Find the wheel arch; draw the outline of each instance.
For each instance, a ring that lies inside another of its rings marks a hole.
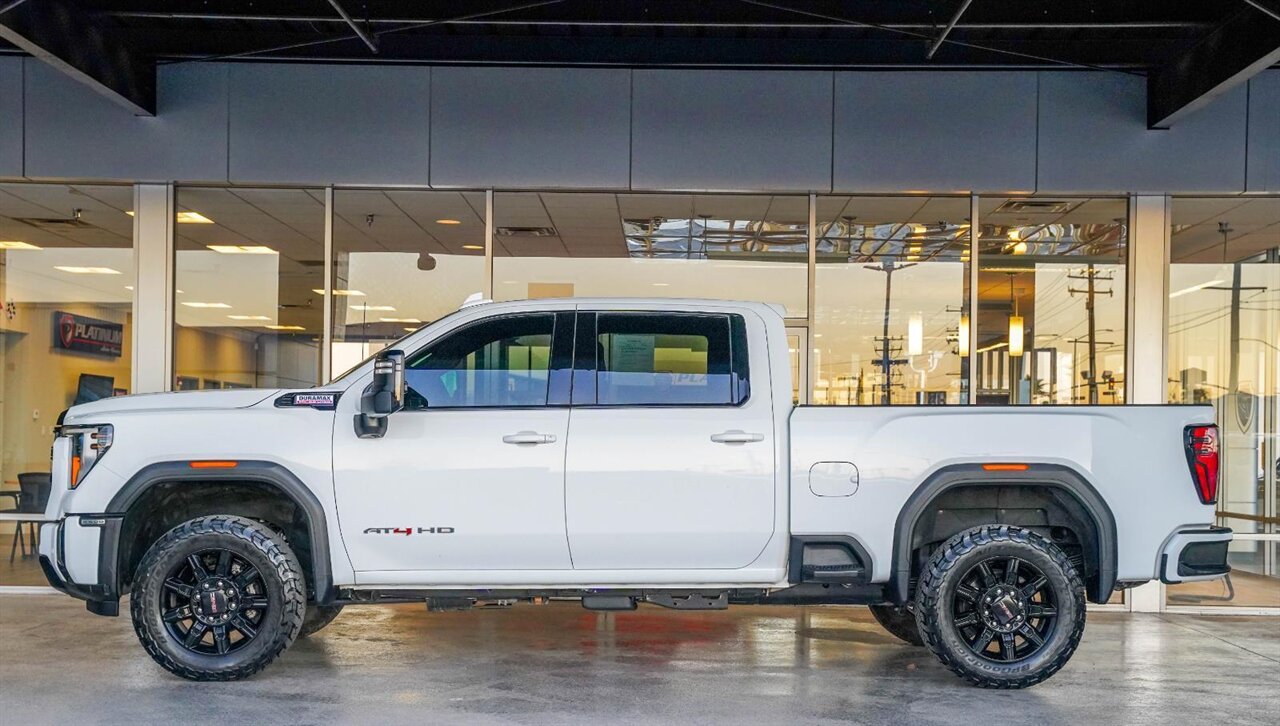
[[[323,507],[312,491],[285,466],[272,462],[239,460],[233,468],[193,468],[188,460],[153,463],[141,469],[116,493],[108,504],[107,513],[123,516],[128,523],[130,512],[136,512],[135,507],[162,488],[187,488],[219,483],[241,487],[259,488],[266,496],[273,496],[292,504],[300,514],[305,528],[307,547],[297,553],[304,561],[316,603],[329,603],[336,597],[331,568],[327,518]],[[128,575],[126,558],[139,559],[142,553],[130,553],[129,544],[123,531],[118,543],[116,576],[119,585]],[[212,495],[212,490],[200,493]]]
[[[1073,469],[1057,464],[1029,464],[1026,470],[987,471],[979,464],[958,464],[944,467],[930,475],[911,495],[899,513],[895,527],[890,578],[887,593],[893,602],[904,603],[910,599],[910,582],[912,569],[913,537],[917,526],[931,507],[949,492],[966,487],[991,488],[1027,487],[1034,489],[1049,489],[1067,496],[1087,514],[1096,545],[1096,573],[1086,581],[1089,600],[1097,603],[1106,602],[1115,586],[1117,574],[1117,533],[1114,515],[1105,501],[1085,478]]]

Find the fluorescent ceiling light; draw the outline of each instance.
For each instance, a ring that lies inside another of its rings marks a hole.
[[[651,286],[664,287],[670,286],[670,283],[660,282],[656,282],[651,284],[653,285]]]
[[[361,311],[394,311],[397,309],[393,306],[385,305],[375,305],[357,304],[351,306],[351,309]]]
[[[183,211],[176,214],[176,221],[179,223],[206,224],[213,224],[213,220],[206,217],[197,212],[191,211]]]
[[[266,325],[265,328],[273,330],[284,331],[302,331],[306,329],[303,326],[293,325]]]
[[[125,285],[124,288],[131,291],[134,290],[134,286],[132,285]]]
[[[71,266],[55,266],[55,269],[65,272],[76,274],[109,274],[114,275],[123,274],[119,271],[108,267],[93,267]]]
[[[473,250],[482,250],[485,248],[481,245],[467,244],[466,245],[462,245],[462,249]]]
[[[413,332],[419,329],[415,327],[404,327],[403,330],[407,332]]]
[[[226,316],[230,319],[249,321],[267,321],[273,319],[269,316],[261,315],[237,315],[234,314]]]
[[[0,241],[0,250],[38,250],[42,249],[41,247],[22,241]]]
[[[258,254],[265,255],[278,254],[278,252],[270,247],[259,245],[207,245],[208,249],[217,252],[225,254]]]
[[[1205,288],[1224,283],[1224,280],[1212,280],[1207,282],[1202,283],[1185,288],[1169,294],[1170,299],[1182,296]]]
[[[362,291],[349,289],[335,289],[332,293],[336,296],[366,296]],[[313,292],[323,295],[325,294],[324,289],[313,289]]]
[[[422,321],[416,318],[405,318],[385,317],[381,317],[380,322],[401,323],[421,323]]]
[[[210,308],[227,309],[233,306],[223,302],[182,302],[181,305],[197,308]]]
[[[435,223],[443,225],[457,225],[461,224],[461,220],[451,219],[436,219]]]

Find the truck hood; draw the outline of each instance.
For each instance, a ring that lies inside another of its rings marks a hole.
[[[143,394],[107,398],[71,407],[64,418],[66,422],[81,422],[91,418],[97,418],[113,413],[151,411],[192,410],[214,410],[244,408],[254,405],[278,393],[280,389],[235,389],[231,390],[209,390]]]

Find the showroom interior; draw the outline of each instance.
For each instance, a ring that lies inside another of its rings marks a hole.
[[[660,67],[272,62],[208,59],[159,65],[151,115],[109,97],[34,56],[0,53],[0,360],[0,490],[19,490],[22,476],[48,472],[51,431],[60,411],[77,402],[139,392],[321,385],[406,333],[450,313],[474,293],[496,300],[593,296],[724,298],[773,302],[785,310],[796,403],[819,406],[908,406],[1213,404],[1224,433],[1224,471],[1217,523],[1235,529],[1230,580],[1119,592],[1103,609],[1280,615],[1280,69],[1262,70],[1165,127],[1150,127],[1145,78],[1104,68],[963,68],[905,73],[888,70]],[[1,535],[0,588],[44,585],[30,552],[31,534],[5,521]]]

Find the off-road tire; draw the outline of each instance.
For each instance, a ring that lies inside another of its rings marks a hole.
[[[915,613],[925,644],[947,668],[976,686],[987,688],[1008,689],[1026,688],[1046,680],[1063,667],[1077,648],[1084,630],[1086,615],[1084,588],[1080,576],[1064,551],[1040,535],[1020,527],[1007,525],[984,525],[955,535],[935,550],[921,574],[915,600]],[[963,577],[980,563],[1014,556],[1040,570],[1054,596],[1057,614],[1053,627],[1038,650],[1013,662],[1003,663],[979,656],[966,644],[959,627],[953,623],[955,589]]]
[[[321,630],[331,623],[343,610],[343,605],[308,605],[298,636],[300,638],[307,637]]]
[[[872,605],[868,607],[876,621],[890,634],[910,645],[917,646],[923,646],[924,642],[920,633],[915,615],[906,606],[884,605]]]
[[[133,580],[130,609],[135,632],[146,651],[160,666],[180,677],[197,681],[232,681],[252,676],[276,659],[298,637],[306,608],[306,588],[299,560],[282,536],[260,523],[232,515],[211,515],[190,520],[172,529],[152,545],[139,564]],[[266,602],[255,636],[237,650],[220,655],[193,652],[177,641],[162,619],[164,582],[172,568],[191,555],[210,549],[227,550],[256,568],[264,585]]]

